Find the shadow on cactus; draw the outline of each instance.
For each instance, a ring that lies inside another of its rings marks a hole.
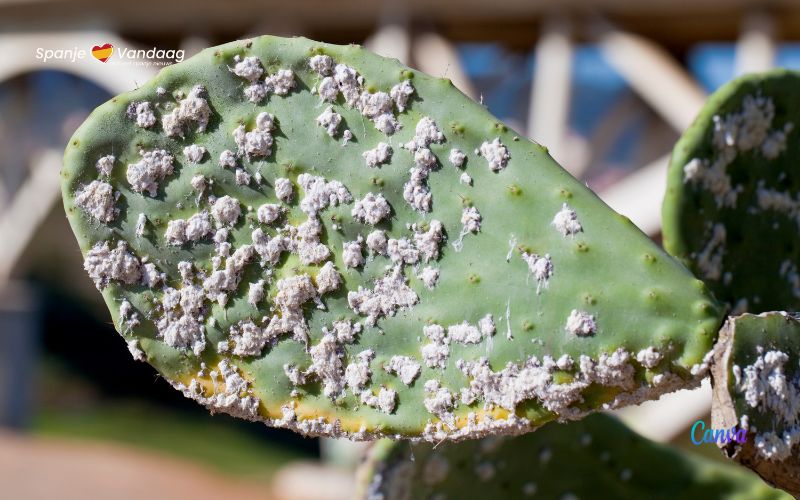
[[[601,498],[627,499],[658,498],[749,500],[788,499],[789,495],[769,488],[754,476],[737,467],[710,461],[650,441],[638,435],[611,416],[596,413],[578,422],[550,425],[534,433],[515,437],[492,437],[461,443],[443,444],[436,446],[384,440],[377,443],[359,472],[359,499],[374,500],[445,499],[474,498],[479,491],[481,498],[539,498],[556,499]]]
[[[435,441],[527,432],[551,420],[575,420],[594,410],[624,406],[697,384],[704,374],[722,313],[702,283],[560,167],[540,146],[517,135],[443,79],[432,78],[359,48],[267,36],[210,48],[187,61],[164,69],[152,81],[97,108],[69,141],[62,170],[64,206],[85,258],[85,268],[102,294],[133,356],[151,364],[182,393],[217,411],[309,434],[367,439],[384,436]]]

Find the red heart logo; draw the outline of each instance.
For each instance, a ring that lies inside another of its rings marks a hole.
[[[100,46],[96,45],[92,47],[92,55],[100,61],[105,63],[112,56],[113,52],[113,45],[109,43],[105,43],[104,45]]]

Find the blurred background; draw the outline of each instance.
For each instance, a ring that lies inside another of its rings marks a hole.
[[[344,443],[309,439],[208,413],[173,390],[147,365],[134,362],[114,329],[101,298],[82,269],[82,260],[61,208],[58,175],[61,153],[70,135],[96,105],[151,78],[158,66],[104,64],[90,57],[77,61],[36,59],[36,49],[86,49],[109,42],[116,46],[185,50],[187,57],[208,46],[261,34],[300,35],[326,42],[360,44],[435,76],[444,76],[519,132],[547,146],[554,158],[658,242],[668,152],[703,104],[706,95],[738,74],[779,66],[800,69],[800,3],[791,1],[699,0],[484,0],[390,1],[323,0],[198,2],[139,0],[131,3],[90,0],[0,0],[0,482],[2,498],[205,498],[348,499],[353,489],[351,470],[362,448]],[[626,421],[645,436],[718,457],[714,446],[691,446],[688,429],[699,417],[709,421],[710,389],[703,387],[620,412]]]

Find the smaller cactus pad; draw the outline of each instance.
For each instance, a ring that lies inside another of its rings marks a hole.
[[[713,397],[712,419],[713,429],[742,429],[746,431],[746,441],[741,444],[735,441],[720,445],[729,456],[755,471],[767,481],[796,495],[800,495],[800,366],[800,320],[798,316],[780,312],[770,312],[757,315],[746,314],[728,319],[720,333],[712,364]]]
[[[492,437],[461,443],[411,445],[403,442],[379,441],[371,451],[368,459],[359,472],[359,497],[363,500],[459,499],[466,498],[507,498],[582,499],[605,498],[638,500],[643,498],[752,500],[759,499],[789,499],[789,495],[772,489],[747,472],[734,466],[714,462],[654,443],[636,434],[613,417],[596,413],[581,421],[564,424],[549,424],[535,433],[516,437]]]
[[[732,81],[713,94],[692,125],[683,135],[674,148],[669,168],[667,192],[663,203],[663,226],[664,246],[670,253],[684,260],[697,277],[705,281],[717,298],[727,304],[733,315],[778,310],[800,310],[800,169],[796,162],[800,151],[800,73],[775,69],[767,73],[748,75]]]
[[[177,389],[213,410],[306,433],[367,439],[382,435],[434,441],[529,431],[552,419],[576,419],[593,410],[639,402],[699,382],[721,319],[721,310],[699,280],[555,163],[544,148],[520,137],[443,79],[433,78],[358,48],[266,36],[210,48],[187,61],[164,69],[150,82],[99,107],[77,131],[66,149],[62,173],[64,206],[86,260],[84,266],[102,293],[133,355],[153,365]]]

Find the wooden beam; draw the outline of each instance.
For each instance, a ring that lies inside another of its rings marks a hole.
[[[661,204],[666,190],[667,166],[671,155],[667,154],[647,165],[638,169],[613,185],[599,193],[600,198],[613,209],[628,218],[645,233],[651,236],[657,235],[661,227]]]
[[[397,59],[402,63],[407,65],[409,61],[411,49],[411,41],[408,28],[403,22],[391,22],[379,26],[377,30],[364,42],[364,47],[380,55]]]
[[[547,147],[551,155],[557,160],[564,162],[564,148],[567,132],[572,84],[573,51],[571,39],[571,27],[569,19],[559,13],[550,16],[544,21],[540,37],[535,50],[535,68],[532,82],[527,131],[530,138]],[[565,168],[575,176],[580,177],[581,173],[576,165],[565,164]]]
[[[736,74],[740,75],[748,73],[765,71],[773,67],[776,53],[775,32],[775,25],[772,15],[762,10],[757,10],[746,15],[742,22],[741,32],[736,47]]]
[[[703,90],[674,57],[656,43],[643,37],[622,31],[604,24],[597,24],[597,40],[603,54],[637,94],[665,119],[664,120],[680,133],[688,127],[704,104],[706,96]]]
[[[62,152],[54,150],[48,150],[33,160],[30,174],[13,199],[0,215],[0,249],[0,286],[12,276],[17,263],[33,237],[37,229],[60,197],[60,171]]]
[[[468,96],[474,99],[478,98],[476,91],[461,64],[456,48],[447,40],[437,33],[429,32],[417,35],[412,41],[412,55],[415,66],[422,71],[436,77],[449,78],[458,89]]]
[[[99,0],[0,0],[0,32],[77,30],[102,28],[152,40],[174,40],[198,32],[210,34],[215,42],[234,40],[248,33],[274,33],[286,25],[290,34],[300,34],[293,29],[294,22],[301,20],[303,33],[316,39],[338,43],[352,43],[364,40],[381,22],[386,2],[349,0],[296,0],[289,2],[274,0],[233,0],[214,2],[138,0],[134,2],[110,2]],[[487,2],[480,0],[409,0],[402,2],[413,25],[435,26],[438,32],[455,41],[494,41],[522,50],[528,50],[538,38],[537,26],[547,14],[558,8],[577,16],[599,11],[630,32],[643,33],[671,49],[682,50],[699,40],[735,40],[738,35],[741,16],[753,8],[754,0],[656,0],[633,2],[628,0],[507,0],[500,2]],[[792,0],[773,0],[768,3],[775,13],[778,31],[788,38],[800,39],[800,3]],[[267,27],[260,21],[267,18],[271,21]]]
[[[583,168],[586,175],[591,164],[602,161],[609,153],[631,122],[645,112],[644,106],[635,94],[627,92],[619,97],[614,104],[602,117],[598,124],[593,129],[588,139],[588,149],[590,153],[588,160],[590,164]]]

